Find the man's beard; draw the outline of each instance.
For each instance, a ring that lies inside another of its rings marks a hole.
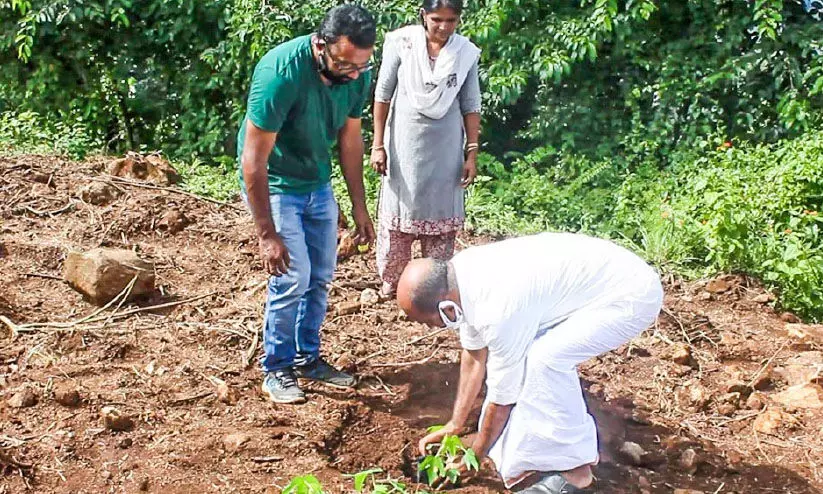
[[[347,75],[332,72],[327,63],[325,52],[321,53],[317,62],[320,74],[328,80],[333,85],[339,85],[346,84],[352,81],[353,79]]]

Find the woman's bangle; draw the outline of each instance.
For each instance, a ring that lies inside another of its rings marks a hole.
[[[470,151],[479,149],[479,144],[477,143],[468,143],[466,146],[466,151],[468,152]]]
[[[384,146],[382,145],[378,146],[374,146],[372,147],[372,151],[384,150]]]

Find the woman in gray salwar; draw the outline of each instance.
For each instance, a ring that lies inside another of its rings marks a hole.
[[[407,26],[387,34],[375,93],[374,114],[374,138],[371,156],[372,167],[383,176],[379,201],[379,229],[377,243],[377,266],[383,282],[382,293],[386,295],[394,294],[401,272],[411,259],[413,240],[420,239],[422,256],[448,259],[453,255],[455,239],[464,222],[464,189],[475,179],[481,104],[478,74],[479,49],[466,38],[455,32],[462,9],[462,0],[424,0],[421,10],[422,25]]]

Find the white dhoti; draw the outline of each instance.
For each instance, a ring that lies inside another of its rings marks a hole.
[[[608,296],[594,304],[580,309],[555,326],[539,332],[528,351],[523,386],[503,432],[489,453],[507,487],[511,487],[531,472],[565,471],[596,461],[598,457],[597,434],[594,420],[587,410],[577,372],[578,364],[618,347],[632,339],[653,323],[661,307],[663,294],[658,276],[650,267],[638,264],[638,269],[615,296]]]

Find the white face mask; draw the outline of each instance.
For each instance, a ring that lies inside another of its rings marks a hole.
[[[458,329],[463,322],[464,315],[462,310],[455,302],[448,300],[443,300],[438,305],[438,310],[441,318],[444,323],[446,328],[454,329]],[[455,320],[451,320],[443,310],[449,308],[451,308],[454,312],[455,316]]]

